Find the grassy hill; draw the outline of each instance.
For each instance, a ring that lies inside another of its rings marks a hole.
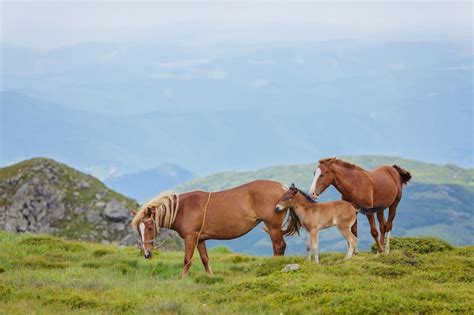
[[[349,313],[355,314],[400,313],[473,313],[474,247],[453,247],[435,239],[394,239],[392,253],[387,256],[363,252],[350,260],[344,260],[341,253],[322,254],[320,266],[307,262],[301,257],[263,258],[233,253],[224,248],[216,248],[210,251],[211,264],[215,273],[214,277],[207,277],[197,257],[188,278],[180,278],[183,254],[179,252],[161,252],[149,260],[143,259],[136,248],[68,241],[50,236],[6,233],[0,230],[0,313],[11,314],[38,313],[149,313],[172,314],[307,314]],[[288,263],[300,263],[300,269],[288,273],[280,271]]]
[[[394,234],[402,236],[427,235],[439,237],[458,245],[468,245],[474,243],[473,217],[472,219],[474,195],[474,170],[448,165],[438,165],[394,157],[382,156],[348,156],[340,158],[348,160],[368,168],[383,164],[398,164],[409,170],[413,176],[413,182],[404,188],[404,195],[397,212],[397,216],[394,224]],[[226,172],[195,179],[177,187],[178,192],[199,189],[215,191],[238,185],[259,178],[273,179],[288,184],[293,182],[305,191],[309,188],[317,161],[312,164],[278,166],[247,172]],[[267,235],[258,228],[236,241],[211,242],[211,245],[224,244],[234,250],[254,254],[271,254],[270,244]],[[330,229],[321,232],[321,246],[323,250],[344,250],[346,246],[345,242],[336,229]],[[364,217],[359,216],[359,243],[361,247],[367,249],[372,241],[367,221]],[[305,250],[304,238],[292,237],[287,240],[289,252],[302,254]],[[331,188],[321,196],[320,201],[340,199],[339,193]]]
[[[8,231],[21,232],[47,233],[74,239],[80,239],[101,242],[119,242],[123,244],[134,244],[136,240],[136,233],[129,224],[131,219],[130,209],[138,207],[136,201],[126,197],[110,189],[97,179],[51,159],[41,158],[34,158],[0,169],[0,228]],[[176,239],[176,246],[180,246],[181,242]],[[165,232],[161,237],[167,237]]]

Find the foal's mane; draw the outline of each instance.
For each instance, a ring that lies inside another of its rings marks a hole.
[[[132,226],[136,228],[140,223],[145,216],[148,209],[155,209],[155,216],[154,218],[157,228],[162,227],[170,228],[172,224],[173,224],[177,214],[179,205],[179,195],[172,191],[170,191],[161,193],[153,198],[149,201],[142,205],[140,209],[134,217],[132,221]]]
[[[313,203],[317,203],[317,201],[310,196],[305,192],[298,188],[296,188],[298,192],[302,194],[307,200]]]

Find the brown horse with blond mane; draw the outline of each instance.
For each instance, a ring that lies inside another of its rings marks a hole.
[[[342,199],[352,203],[356,209],[360,209],[361,213],[366,214],[371,228],[371,233],[377,244],[378,252],[384,252],[385,236],[387,232],[386,254],[390,248],[390,234],[395,216],[397,207],[401,199],[403,186],[411,179],[411,174],[406,170],[396,165],[391,166],[387,165],[381,166],[369,171],[364,169],[359,166],[336,158],[327,158],[319,161],[319,164],[314,173],[314,177],[310,190],[311,195],[315,197],[319,196],[328,186],[332,185],[342,194]],[[374,213],[377,213],[377,218],[379,222],[380,236],[380,241],[378,238],[378,234],[375,223]],[[353,235],[357,236],[357,220],[352,228]],[[388,220],[385,222],[384,212],[385,208],[389,208]]]
[[[257,180],[225,191],[214,192],[194,191],[181,194],[171,192],[159,195],[141,207],[138,212],[132,210],[134,217],[132,223],[137,230],[141,241],[141,245],[145,258],[151,257],[155,239],[161,226],[174,230],[184,239],[185,251],[183,275],[187,275],[189,270],[194,252],[197,247],[203,264],[207,273],[212,275],[209,259],[205,243],[207,239],[233,239],[244,235],[263,221],[272,241],[274,255],[284,255],[286,246],[283,236],[296,233],[298,228],[296,215],[291,210],[285,225],[284,221],[287,212],[275,213],[275,205],[288,188],[280,183],[268,180]]]

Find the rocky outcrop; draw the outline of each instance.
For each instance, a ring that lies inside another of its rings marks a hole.
[[[130,209],[138,206],[136,202],[109,189],[97,179],[49,159],[43,159],[39,158],[25,161],[5,168],[0,168],[0,228],[10,231],[19,232],[48,233],[63,236],[70,238],[104,242],[113,242],[125,245],[137,244],[137,234],[130,225],[131,218]],[[167,237],[167,231],[161,238]]]

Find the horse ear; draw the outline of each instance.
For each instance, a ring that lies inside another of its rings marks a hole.
[[[296,187],[294,183],[292,183],[290,187],[290,189],[296,189]]]
[[[132,207],[131,212],[134,217],[135,217],[137,213],[136,209],[133,209]]]
[[[330,164],[336,160],[336,157],[331,157],[333,158],[326,158],[319,160],[319,163],[322,164]]]

